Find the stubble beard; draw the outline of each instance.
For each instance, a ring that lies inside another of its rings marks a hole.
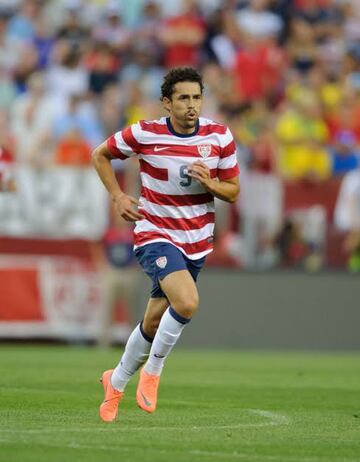
[[[178,126],[183,130],[188,130],[186,131],[194,130],[199,120],[199,117],[198,113],[194,119],[188,119],[188,114],[183,114],[185,115],[179,116],[174,118]]]
[[[183,126],[183,128],[189,129],[191,128],[195,128],[197,120],[197,119],[195,120],[190,122],[186,121]]]
[[[192,120],[188,120],[185,115],[185,117],[182,122],[182,125],[184,129],[196,128],[195,127],[198,121],[198,117],[197,117]]]

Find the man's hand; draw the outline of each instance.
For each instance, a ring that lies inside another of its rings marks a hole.
[[[188,169],[188,175],[193,178],[199,181],[205,188],[208,187],[211,181],[210,169],[202,162],[200,161],[195,161]]]
[[[238,175],[232,178],[220,180],[211,177],[211,171],[204,163],[200,161],[195,161],[192,165],[188,167],[188,175],[198,181],[204,186],[204,188],[214,196],[222,200],[232,203],[236,201],[239,194],[239,180]]]
[[[122,193],[112,197],[112,200],[115,206],[116,211],[118,212],[123,219],[130,222],[134,222],[142,219],[145,217],[132,207],[135,205],[138,206],[140,202],[135,198],[129,195]]]

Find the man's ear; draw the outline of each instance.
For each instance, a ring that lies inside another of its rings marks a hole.
[[[162,101],[163,103],[163,107],[169,112],[170,112],[171,106],[171,100],[167,97],[163,97]]]

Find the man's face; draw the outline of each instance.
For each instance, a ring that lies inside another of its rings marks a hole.
[[[200,85],[196,82],[179,82],[174,86],[174,90],[171,99],[164,97],[163,102],[165,108],[169,111],[170,115],[179,126],[184,129],[189,129],[194,128],[199,117],[202,103],[202,97]]]

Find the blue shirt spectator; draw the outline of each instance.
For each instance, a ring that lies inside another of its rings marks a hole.
[[[353,132],[349,130],[343,130],[338,132],[335,139],[335,144],[331,150],[332,160],[332,172],[333,176],[338,176],[343,175],[352,170],[356,169],[360,164],[360,156],[358,151],[356,147],[356,141],[355,136]]]

